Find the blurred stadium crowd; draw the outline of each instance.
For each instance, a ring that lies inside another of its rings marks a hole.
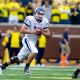
[[[80,24],[80,0],[60,0],[60,1],[58,0],[0,0],[0,23],[4,22],[15,23],[23,23],[25,17],[29,15],[33,15],[34,11],[34,9],[41,6],[45,11],[45,17],[51,22],[49,23],[58,24]],[[62,3],[59,3],[60,2],[62,1]],[[58,1],[58,3],[56,2]]]

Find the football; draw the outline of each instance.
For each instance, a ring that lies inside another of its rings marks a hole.
[[[36,33],[37,36],[41,36],[42,32],[42,28],[41,27],[37,27],[36,30],[37,30]]]

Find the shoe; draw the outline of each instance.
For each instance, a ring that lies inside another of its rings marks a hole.
[[[66,60],[66,64],[70,64],[68,60]]]
[[[3,71],[0,65],[0,74],[1,76]]]
[[[24,67],[26,68],[24,68],[24,73],[28,75],[31,75],[29,68]]]
[[[37,67],[40,67],[42,65],[40,64],[36,64]]]
[[[59,64],[62,64],[62,61],[60,61]]]
[[[75,79],[77,78],[78,74],[72,74],[72,78]]]

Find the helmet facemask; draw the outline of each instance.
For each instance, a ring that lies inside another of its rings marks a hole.
[[[40,13],[36,13],[35,18],[39,20],[43,20],[42,19],[44,15],[45,14]]]

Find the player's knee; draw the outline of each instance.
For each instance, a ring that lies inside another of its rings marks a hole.
[[[13,56],[15,57],[10,58],[11,63],[19,62],[19,60],[17,56]]]

